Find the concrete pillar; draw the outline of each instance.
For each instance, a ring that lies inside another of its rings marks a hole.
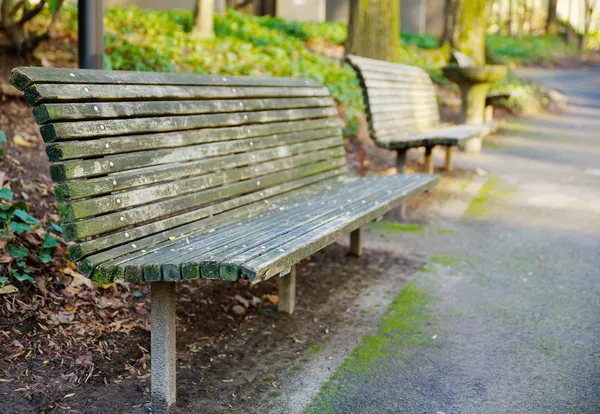
[[[296,285],[296,267],[292,266],[289,273],[286,275],[278,277],[278,295],[279,299],[278,304],[278,311],[284,313],[293,314],[295,309]]]
[[[434,172],[434,166],[433,162],[432,151],[433,147],[429,146],[428,146],[426,147],[425,148],[425,157],[424,161],[425,169],[426,173],[431,174],[435,173]]]
[[[453,167],[452,164],[452,150],[453,150],[452,146],[447,146],[445,150],[446,151],[445,160],[446,158],[445,169],[447,171],[451,171]]]
[[[172,282],[152,282],[151,287],[151,382],[152,414],[169,413],[176,401],[176,285]]]
[[[363,235],[362,228],[358,228],[350,233],[350,240],[349,255],[359,257],[362,255],[363,245],[362,238],[363,240]]]

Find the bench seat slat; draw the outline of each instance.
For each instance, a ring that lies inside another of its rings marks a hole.
[[[267,211],[221,229],[210,234],[200,233],[193,234],[177,243],[163,243],[149,250],[147,254],[135,254],[127,256],[110,266],[123,268],[123,273],[130,276],[136,272],[144,272],[154,280],[160,280],[161,268],[164,275],[169,274],[170,280],[200,277],[200,257],[211,260],[216,256],[233,249],[247,249],[275,232],[284,232],[296,223],[300,225],[311,218],[322,209],[321,203],[305,203],[306,199],[311,200],[323,191],[323,185],[311,192],[310,197],[300,198],[301,194],[295,194],[291,200],[285,200],[283,205],[277,204]],[[342,188],[346,193],[345,197],[351,197],[351,191],[362,191],[368,186],[364,181],[355,186],[348,186],[343,183],[331,183],[330,188]],[[340,192],[331,191],[320,200],[326,202],[339,196]],[[165,267],[161,266],[163,262],[168,263]],[[136,278],[142,275],[138,274]]]
[[[418,134],[399,137],[394,136],[394,132],[387,135],[380,136],[381,145],[391,149],[402,149],[412,147],[419,143],[418,146],[431,145],[447,145],[451,146],[456,145],[462,141],[483,135],[487,135],[495,130],[496,126],[494,123],[479,125],[462,125],[448,126],[431,130]]]
[[[143,275],[145,280],[177,280],[182,277],[213,277],[235,279],[240,276],[242,272],[249,273],[254,283],[277,273],[263,274],[254,278],[251,274],[253,270],[245,265],[263,261],[271,261],[274,255],[283,254],[279,250],[284,246],[292,248],[287,252],[291,260],[288,267],[307,256],[298,253],[298,249],[308,249],[303,240],[311,239],[310,246],[324,243],[328,244],[341,234],[357,224],[358,217],[364,217],[365,210],[372,218],[382,214],[383,206],[388,207],[402,201],[413,191],[436,184],[437,176],[392,176],[352,180],[332,186],[329,191],[322,191],[315,197],[311,197],[312,206],[308,206],[305,198],[291,198],[284,206],[260,217],[250,218],[253,225],[252,229],[259,229],[262,223],[273,231],[255,234],[256,242],[252,244],[253,237],[244,237],[242,229],[235,232],[237,223],[218,229],[214,232],[201,234],[196,239],[188,238],[188,242],[182,242],[175,248],[171,245],[157,246],[153,253],[128,261],[125,255],[120,264],[99,266],[94,272],[105,277],[109,268],[111,277],[122,277],[128,280],[139,280]],[[273,222],[285,220],[285,217],[294,218],[293,225],[286,230],[279,227],[268,227]],[[349,196],[355,201],[350,203],[349,214],[339,208],[342,202],[346,203]],[[197,257],[204,257],[202,261],[194,259],[194,250],[189,250],[186,256],[181,260],[181,253],[189,248],[198,250]],[[356,188],[371,188],[370,194],[365,196]],[[254,258],[241,266],[237,263],[250,257]],[[311,213],[314,219],[297,220]],[[244,218],[242,228],[247,228],[249,218]],[[297,248],[290,245],[296,240],[301,240]],[[215,259],[217,254],[228,259],[224,261]],[[300,203],[304,206],[294,207],[294,203]],[[208,253],[200,251],[202,245]],[[222,243],[232,243],[228,248]],[[264,243],[257,247],[258,240]],[[324,205],[319,203],[323,200],[327,200]],[[338,199],[334,205],[331,201]],[[229,262],[232,266],[226,267]]]
[[[46,142],[94,137],[100,137],[152,132],[164,132],[178,130],[246,125],[251,129],[251,124],[258,123],[262,124],[285,121],[314,118],[326,118],[337,116],[337,109],[330,107],[278,110],[273,111],[241,112],[222,114],[189,115],[183,116],[139,118],[55,123],[43,125],[40,129],[42,136]]]

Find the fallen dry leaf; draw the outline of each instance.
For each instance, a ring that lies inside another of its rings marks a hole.
[[[0,295],[8,294],[12,294],[17,293],[19,292],[18,288],[17,288],[13,285],[8,284],[0,288]]]
[[[11,256],[3,255],[5,256],[0,256],[0,263],[8,263],[12,262],[13,258]]]
[[[13,138],[13,142],[17,145],[23,147],[29,147],[32,145],[21,135],[15,135]]]
[[[275,305],[277,304],[279,300],[278,295],[265,295],[268,301]]]

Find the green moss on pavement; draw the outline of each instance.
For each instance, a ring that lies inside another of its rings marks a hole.
[[[391,358],[404,358],[404,352],[408,349],[420,346],[427,346],[432,344],[431,334],[432,326],[429,308],[430,297],[427,292],[418,288],[413,284],[408,284],[399,294],[388,308],[381,320],[380,327],[377,333],[370,335],[365,335],[359,345],[341,365],[331,379],[324,385],[312,404],[305,409],[306,414],[326,413],[331,411],[331,404],[338,397],[350,391],[351,385],[345,385],[353,382],[354,378],[368,376],[375,368],[379,367]]]
[[[385,232],[389,233],[398,232],[422,232],[424,229],[424,227],[419,225],[413,224],[404,224],[394,223],[383,221],[373,222],[369,223],[368,228],[375,231]]]
[[[485,216],[496,207],[509,197],[515,190],[507,186],[502,180],[497,177],[492,176],[482,186],[477,197],[473,199],[466,212],[466,216],[470,218],[480,218]]]

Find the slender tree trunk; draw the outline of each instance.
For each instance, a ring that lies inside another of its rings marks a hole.
[[[557,8],[558,0],[548,0],[548,7],[546,23],[545,30],[547,35],[553,36],[557,34],[558,30]]]
[[[214,8],[214,0],[196,0],[194,10],[194,20],[193,33],[201,37],[210,38],[214,36],[213,24]]]
[[[508,21],[507,20],[508,31],[507,31],[509,36],[513,36],[513,5],[515,0],[508,0],[509,2]]]
[[[457,17],[455,26],[452,31],[451,41],[452,47],[469,56],[475,61],[476,65],[480,66],[485,65],[485,46],[487,23],[487,0],[456,0],[455,14]]]
[[[399,59],[400,37],[400,6],[398,0],[351,0],[350,7],[350,15],[346,53],[371,58],[390,61],[395,61]]]

